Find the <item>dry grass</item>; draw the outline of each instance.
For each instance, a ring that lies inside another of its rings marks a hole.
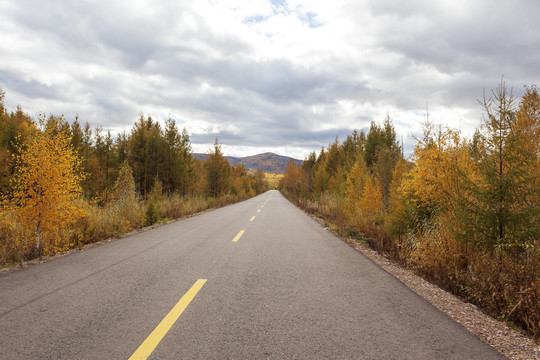
[[[42,235],[42,245],[40,256],[45,256],[84,246],[84,245],[102,241],[108,238],[115,237],[140,228],[144,226],[192,215],[208,209],[222,206],[244,200],[255,195],[254,193],[238,195],[228,195],[217,198],[206,198],[202,196],[189,196],[183,197],[177,194],[169,196],[161,196],[157,199],[151,199],[144,202],[134,200],[130,201],[123,199],[109,202],[102,206],[95,204],[85,204],[86,209],[85,215],[63,229],[48,233]],[[35,241],[35,233],[16,219],[13,213],[4,210],[0,215],[0,268],[8,267],[21,262],[36,258]]]

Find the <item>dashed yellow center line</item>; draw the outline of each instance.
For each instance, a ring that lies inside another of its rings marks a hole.
[[[256,211],[259,213],[262,211],[260,209]]]
[[[205,283],[206,283],[207,279],[198,279],[195,283],[186,293],[146,339],[133,354],[129,359],[130,360],[147,359],[160,342],[180,316],[194,298]]]
[[[249,220],[252,221],[254,220],[256,216],[254,216]]]
[[[243,234],[244,234],[245,230],[241,230],[232,241],[233,242],[237,242]]]

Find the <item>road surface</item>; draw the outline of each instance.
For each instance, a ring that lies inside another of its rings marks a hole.
[[[229,359],[505,359],[500,355],[361,254],[322,227],[291,204],[278,191],[270,191],[249,200],[179,221],[19,271],[0,276],[0,359]]]

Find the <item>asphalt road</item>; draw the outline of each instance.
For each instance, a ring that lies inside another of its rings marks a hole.
[[[92,248],[0,277],[0,359],[127,359],[150,354],[149,359],[501,359],[505,358],[411,291],[400,282],[297,209],[276,191],[270,191],[255,198]]]

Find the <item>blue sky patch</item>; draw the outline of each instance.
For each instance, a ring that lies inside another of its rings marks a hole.
[[[306,24],[311,28],[317,28],[322,26],[323,24],[317,20],[317,14],[312,12],[309,12],[305,13],[299,13],[298,16],[302,23]]]

